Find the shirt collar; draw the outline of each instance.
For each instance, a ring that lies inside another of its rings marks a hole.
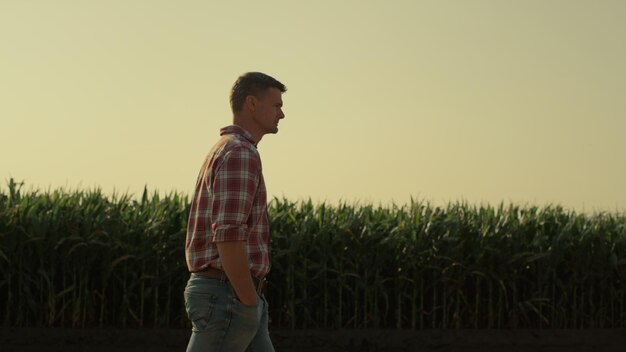
[[[257,144],[254,140],[251,134],[240,126],[236,125],[230,125],[220,129],[220,135],[231,134],[239,135],[243,137],[256,147]]]

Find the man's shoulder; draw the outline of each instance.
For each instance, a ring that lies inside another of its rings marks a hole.
[[[218,146],[217,151],[222,157],[225,157],[237,155],[248,155],[253,158],[257,159],[259,156],[258,152],[254,146],[249,142],[235,135],[230,134],[228,135],[223,135],[217,145]]]

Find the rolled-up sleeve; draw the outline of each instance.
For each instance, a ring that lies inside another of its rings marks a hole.
[[[257,154],[244,147],[239,147],[230,151],[224,158],[222,163],[217,171],[213,180],[212,217],[213,242],[248,240],[249,229],[247,224],[259,184],[260,176],[260,161]]]

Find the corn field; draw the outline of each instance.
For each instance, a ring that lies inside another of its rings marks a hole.
[[[577,214],[559,207],[479,206],[458,203],[442,208],[415,200],[405,206],[335,205],[274,199],[270,207],[273,264],[266,295],[270,304],[271,326],[294,328],[410,328],[414,329],[493,328],[594,328],[626,327],[626,214],[597,213],[593,215]],[[106,195],[98,190],[23,191],[23,184],[9,179],[8,189],[0,191],[0,319],[2,326],[115,327],[189,327],[182,294],[188,277],[184,259],[185,230],[189,205],[188,197],[173,193],[165,196],[145,191],[139,200],[125,195]]]

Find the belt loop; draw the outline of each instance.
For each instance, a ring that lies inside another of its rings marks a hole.
[[[263,278],[258,281],[257,290],[257,294],[261,295],[262,293],[263,295],[263,290],[265,282],[265,280],[267,279]]]
[[[226,281],[226,275],[224,271],[221,271],[221,275],[220,280],[222,283]]]

